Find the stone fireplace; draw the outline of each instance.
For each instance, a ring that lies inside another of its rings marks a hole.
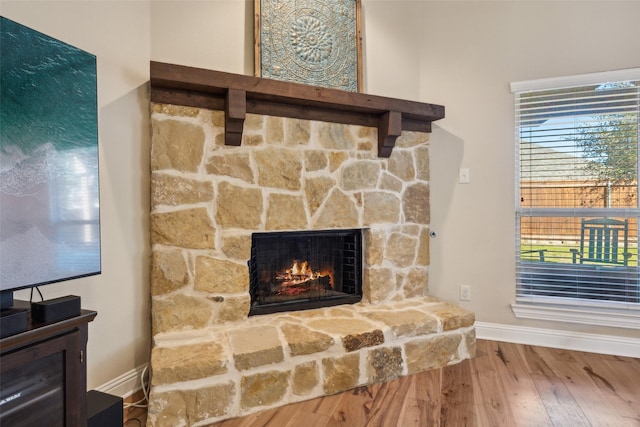
[[[401,131],[388,158],[379,158],[380,128],[248,113],[243,117],[240,146],[224,144],[229,131],[228,111],[158,102],[152,91],[151,218],[152,260],[152,374],[148,426],[206,425],[213,422],[456,363],[475,353],[474,314],[428,296],[429,248],[429,145],[427,132]],[[318,298],[309,294],[303,299],[303,311],[273,310],[270,304],[280,296],[313,290],[331,298],[342,297],[338,304],[315,305]],[[361,251],[355,266],[337,266],[329,279],[325,266],[337,258],[349,259],[352,237],[329,238],[331,230],[339,235],[356,230]],[[265,261],[254,254],[256,243],[274,249],[276,261]],[[292,237],[318,239],[302,250],[288,240]],[[292,265],[279,261],[280,252],[293,248],[302,255],[290,254]],[[251,274],[252,263],[269,264],[261,273]],[[268,308],[251,310],[261,294]],[[304,260],[317,276],[300,273]],[[349,279],[349,269],[362,273],[360,278]],[[282,233],[271,241],[272,233]]]

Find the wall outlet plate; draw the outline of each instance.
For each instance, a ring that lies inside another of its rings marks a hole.
[[[471,301],[471,289],[469,285],[461,285],[460,288],[460,300],[465,301]]]

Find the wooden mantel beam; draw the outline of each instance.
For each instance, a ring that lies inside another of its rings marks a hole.
[[[164,103],[225,111],[225,136],[227,145],[240,145],[242,138],[242,127],[247,113],[259,114],[374,127],[379,130],[379,157],[388,157],[391,153],[396,140],[402,130],[431,132],[431,122],[444,118],[444,106],[325,88],[242,75],[152,61],[150,65],[151,102]]]

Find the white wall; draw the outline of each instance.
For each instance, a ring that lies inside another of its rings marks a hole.
[[[149,202],[149,132],[148,76],[150,47],[149,3],[145,1],[12,1],[2,0],[0,12],[3,16],[97,55],[102,252],[102,275],[60,284],[45,285],[41,289],[46,299],[69,294],[80,295],[83,308],[98,311],[97,318],[89,325],[88,360],[88,388],[94,389],[148,362],[149,354],[150,321],[149,308],[149,238],[148,234]],[[28,293],[19,292],[16,298],[29,299]]]
[[[253,37],[254,31],[253,0],[208,0],[202,1],[175,0],[171,1],[151,1],[152,45],[151,56],[154,61],[164,62],[241,74],[253,75]]]
[[[509,91],[509,82],[640,66],[640,2],[582,1],[439,1],[362,0],[363,6],[365,92],[445,105],[447,118],[437,122],[431,140],[432,226],[439,234],[432,242],[431,295],[474,309],[479,321],[633,337],[638,331],[518,320],[513,317],[509,306],[514,296],[514,178],[513,99]],[[148,232],[149,199],[148,63],[149,59],[250,75],[253,69],[253,0],[163,1],[2,1],[0,8],[2,15],[96,54],[98,61],[103,259],[103,275],[44,288],[46,298],[73,293],[82,296],[84,306],[100,313],[89,329],[89,388],[99,386],[146,363],[149,349]],[[458,302],[458,285],[472,285],[472,302]],[[457,184],[458,167],[470,168],[471,184]]]

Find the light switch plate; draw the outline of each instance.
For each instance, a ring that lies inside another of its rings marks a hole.
[[[460,168],[459,171],[459,183],[464,184],[469,183],[470,181],[470,172],[468,168]]]

